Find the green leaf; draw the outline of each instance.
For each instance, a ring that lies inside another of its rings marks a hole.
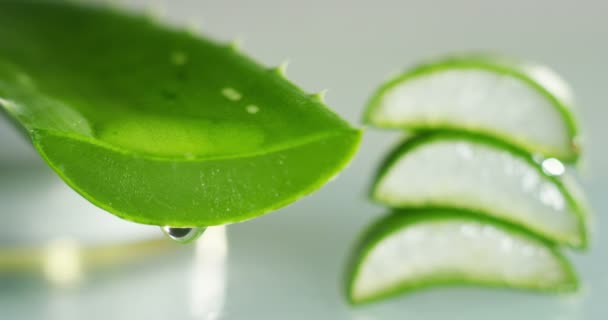
[[[396,208],[444,207],[459,208],[480,212],[523,226],[553,241],[582,249],[587,247],[587,217],[584,202],[577,194],[578,185],[572,182],[565,183],[567,175],[565,167],[558,160],[551,158],[538,163],[527,152],[490,137],[469,133],[443,132],[439,131],[415,136],[406,140],[392,151],[381,166],[371,190],[372,199],[382,204]]]
[[[264,68],[238,52],[234,47],[213,42],[184,31],[170,29],[146,18],[124,14],[113,10],[52,1],[1,1],[0,9],[0,106],[25,130],[44,159],[68,184],[94,204],[125,219],[147,224],[179,226],[211,226],[246,220],[288,204],[318,188],[341,170],[355,153],[360,139],[360,132],[331,112],[317,96],[305,93],[285,79],[281,68]]]
[[[396,211],[382,218],[365,231],[348,266],[346,294],[352,304],[366,303],[419,289],[441,286],[470,285],[555,292],[577,290],[578,281],[572,267],[555,245],[519,227],[468,211],[448,209],[418,209],[416,210]]]
[[[493,55],[470,54],[459,56],[454,56],[423,63],[406,71],[381,85],[370,100],[364,118],[365,122],[381,128],[393,128],[417,131],[436,130],[448,130],[472,132],[491,136],[526,150],[530,153],[572,162],[577,160],[580,150],[579,132],[573,109],[573,97],[568,84],[550,69],[541,65]]]

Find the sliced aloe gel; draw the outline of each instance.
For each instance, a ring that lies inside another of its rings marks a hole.
[[[367,230],[355,252],[347,276],[347,295],[352,304],[358,304],[368,302],[420,288],[444,285],[474,285],[548,291],[566,291],[577,289],[577,280],[570,265],[552,244],[520,228],[480,216],[452,210],[412,210],[405,212],[397,212],[383,218]]]
[[[573,116],[570,90],[563,80],[546,67],[522,62],[516,62],[503,58],[478,55],[453,57],[422,64],[388,81],[379,88],[370,101],[365,116],[365,122],[383,128],[397,128],[417,130],[448,129],[462,131],[479,132],[496,137],[534,153],[567,161],[575,161],[579,153],[577,142],[577,125]]]
[[[575,185],[571,183],[566,186],[558,175],[564,174],[565,168],[557,159],[545,159],[544,165],[538,164],[526,153],[491,138],[470,134],[446,132],[437,132],[416,136],[397,146],[382,166],[371,191],[372,198],[379,203],[398,208],[440,207],[459,208],[480,212],[527,228],[555,242],[581,248],[586,246],[586,226],[585,215],[579,202],[573,195]]]
[[[142,223],[175,227],[211,226],[247,220],[286,205],[319,188],[346,166],[358,147],[361,133],[329,110],[318,96],[304,92],[286,79],[282,68],[266,68],[248,58],[231,45],[217,43],[187,31],[162,26],[150,18],[126,14],[115,10],[64,1],[16,1],[0,1],[0,114],[5,113],[23,129],[41,155],[65,182],[94,204],[122,218]]]

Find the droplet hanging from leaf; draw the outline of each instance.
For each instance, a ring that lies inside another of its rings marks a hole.
[[[165,226],[161,228],[163,232],[171,239],[179,243],[183,243],[184,244],[192,242],[196,240],[203,234],[207,227],[177,227]]]

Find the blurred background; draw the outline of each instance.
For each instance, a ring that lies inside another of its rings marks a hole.
[[[289,59],[288,77],[311,93],[328,88],[327,103],[345,118],[357,124],[368,96],[381,81],[419,60],[441,54],[474,50],[495,51],[535,60],[551,66],[573,86],[586,142],[580,179],[597,217],[590,250],[586,255],[568,252],[584,284],[577,294],[557,296],[472,288],[455,288],[431,290],[358,308],[349,307],[343,298],[341,279],[346,258],[357,236],[366,225],[383,213],[383,209],[367,202],[365,193],[376,165],[399,136],[368,128],[360,151],[349,168],[320,191],[288,207],[255,220],[227,227],[227,247],[223,228],[208,231],[205,246],[181,246],[161,238],[160,229],[125,222],[90,205],[62,183],[40,159],[24,139],[4,119],[0,119],[0,247],[2,257],[21,255],[10,248],[27,248],[44,259],[0,268],[0,319],[349,319],[358,320],[391,319],[549,319],[553,320],[602,319],[607,311],[608,277],[604,230],[608,228],[602,212],[608,209],[608,154],[603,141],[607,134],[608,109],[604,107],[608,51],[608,21],[605,17],[608,7],[605,1],[516,0],[506,1],[421,1],[261,0],[253,1],[219,0],[112,1],[113,4],[137,11],[142,11],[174,25],[197,29],[204,34],[223,41],[241,40],[243,51],[270,67]],[[72,264],[69,275],[56,272],[56,261],[77,260],[84,247],[99,247],[95,256],[105,263],[94,269]],[[123,247],[138,248],[136,257],[115,249]]]

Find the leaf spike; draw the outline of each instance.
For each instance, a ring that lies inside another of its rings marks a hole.
[[[326,103],[325,98],[328,91],[328,89],[324,89],[314,94],[312,94],[312,97],[322,103]]]
[[[237,36],[230,42],[229,47],[233,50],[237,52],[241,51],[243,42],[242,38],[239,36]]]
[[[285,59],[280,65],[276,67],[276,72],[283,77],[286,78],[287,74],[287,70],[290,62],[289,59]]]

